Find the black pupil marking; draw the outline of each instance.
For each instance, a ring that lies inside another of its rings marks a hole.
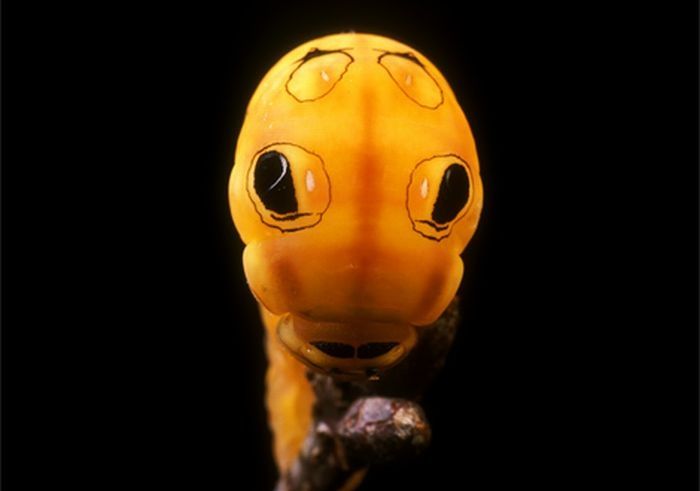
[[[268,210],[281,214],[294,213],[298,211],[298,207],[291,170],[289,163],[284,155],[275,151],[268,151],[261,155],[256,162],[254,177],[254,189],[262,202]]]
[[[469,178],[465,169],[463,166],[455,163],[448,167],[443,175],[440,185],[437,198],[432,211],[432,220],[439,224],[444,224],[453,220],[467,203],[469,198],[470,188]]]
[[[377,357],[387,353],[392,349],[400,343],[394,342],[375,342],[361,345],[357,349],[357,358],[362,359],[368,359]]]
[[[323,341],[318,341],[309,343],[327,355],[338,358],[352,358],[355,353],[354,346],[342,343]]]

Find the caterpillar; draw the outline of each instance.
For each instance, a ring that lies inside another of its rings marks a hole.
[[[266,348],[269,364],[266,380],[266,404],[274,441],[275,460],[282,473],[290,467],[309,428],[314,397],[305,374],[309,369],[340,378],[376,377],[397,364],[414,348],[419,330],[436,321],[454,297],[463,276],[461,254],[476,230],[483,202],[483,191],[474,139],[467,120],[445,78],[429,60],[413,48],[389,38],[369,34],[349,33],[328,36],[302,44],[281,58],[264,77],[250,100],[238,140],[228,190],[232,218],[245,246],[242,262],[249,287],[258,303],[266,333]]]

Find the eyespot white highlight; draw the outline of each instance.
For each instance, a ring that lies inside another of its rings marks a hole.
[[[305,177],[305,181],[306,187],[308,192],[312,192],[315,188],[316,187],[315,178],[313,173],[311,170],[307,170],[306,173]]]
[[[428,182],[427,178],[424,178],[421,184],[420,189],[421,198],[426,199],[428,195],[429,186],[428,188]]]
[[[322,70],[320,76],[321,74],[321,78],[326,82],[329,82],[330,78],[328,74],[325,70]]]

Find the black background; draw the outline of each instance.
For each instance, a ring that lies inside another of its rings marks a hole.
[[[114,484],[131,487],[271,490],[275,477],[264,410],[262,330],[241,269],[242,245],[229,218],[226,187],[246,103],[266,70],[288,50],[313,37],[351,29],[388,35],[416,47],[439,67],[450,82],[472,125],[480,155],[486,196],[482,222],[464,257],[467,271],[462,289],[464,324],[444,371],[423,402],[434,430],[434,445],[420,461],[372,472],[363,489],[509,489],[514,488],[567,489],[580,484],[627,489],[656,482],[661,490],[697,488],[698,208],[698,94],[697,11],[587,3],[580,6],[466,3],[460,12],[444,4],[256,4],[238,8],[202,4],[33,4],[3,1],[2,233],[3,237],[3,479],[10,489],[31,489],[41,481],[78,489],[101,489]]]

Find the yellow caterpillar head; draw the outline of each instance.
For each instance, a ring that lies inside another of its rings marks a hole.
[[[454,296],[464,272],[460,254],[474,233],[482,206],[482,188],[475,145],[466,119],[445,79],[429,60],[410,47],[385,37],[353,33],[325,37],[303,44],[283,57],[265,76],[250,101],[239,139],[228,194],[235,224],[246,246],[243,258],[248,283],[256,298],[268,311],[281,317],[276,333],[287,348],[307,365],[326,371],[353,373],[384,369],[398,362],[415,345],[415,328],[435,322]]]

